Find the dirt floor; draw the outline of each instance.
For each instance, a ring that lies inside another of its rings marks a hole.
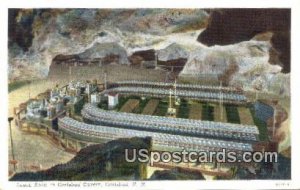
[[[97,66],[91,66],[73,67],[70,69],[66,66],[59,66],[52,68],[49,75],[49,79],[52,81],[56,81],[60,82],[62,80],[91,80],[96,79],[104,82],[104,77],[106,72],[107,80],[112,82],[122,80],[141,80],[160,81],[164,81],[168,72],[162,70],[156,69],[142,69],[129,66],[125,65],[106,65],[101,67]]]

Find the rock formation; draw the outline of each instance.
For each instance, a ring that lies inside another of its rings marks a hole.
[[[105,144],[92,145],[80,150],[74,158],[68,162],[64,164],[57,165],[49,169],[33,173],[34,172],[25,172],[16,174],[9,180],[14,181],[29,181],[62,180],[66,181],[91,180],[102,180],[123,179],[134,180],[145,179],[146,173],[146,163],[134,162],[130,163],[125,161],[125,149],[144,149],[151,150],[151,138],[132,138],[130,139],[120,139],[109,142]]]
[[[91,9],[36,9],[30,10],[10,9],[9,14],[9,80],[15,80],[30,79],[31,76],[40,78],[48,75],[51,62],[79,60],[110,63],[130,64],[137,65],[141,63],[148,68],[154,68],[155,56],[157,54],[157,63],[169,70],[171,65],[176,66],[175,72],[181,74],[178,76],[189,76],[199,79],[214,80],[218,83],[222,80],[224,85],[231,85],[251,90],[259,86],[262,90],[281,95],[289,95],[290,45],[290,9],[215,9],[211,10],[189,9],[129,9],[125,10]]]

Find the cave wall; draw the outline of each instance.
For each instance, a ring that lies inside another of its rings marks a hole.
[[[209,21],[208,26],[198,37],[198,41],[209,46],[218,45],[225,45],[251,40],[255,35],[266,32],[272,32],[273,34],[271,41],[273,46],[279,54],[279,59],[283,67],[282,71],[286,73],[290,72],[290,39],[291,17],[291,9],[217,9],[215,10],[210,10],[210,17]]]

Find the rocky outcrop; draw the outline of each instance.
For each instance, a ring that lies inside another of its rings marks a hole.
[[[49,76],[55,75],[55,73],[53,73],[53,70],[61,69],[65,69],[70,66],[76,66],[74,67],[81,66],[88,66],[92,65],[99,66],[110,64],[129,64],[129,62],[127,58],[127,54],[126,50],[116,43],[95,43],[93,46],[81,53],[72,55],[64,55],[60,54],[54,57],[54,58],[51,65],[50,66],[49,72]]]
[[[157,65],[163,68],[174,72],[177,73],[181,72],[185,65],[189,56],[189,54],[186,48],[181,45],[176,43],[172,43],[163,49],[158,50],[157,53]]]
[[[185,170],[186,169],[177,168],[173,168],[175,169],[169,170],[155,171],[150,178],[150,180],[205,180],[205,179],[201,173],[197,171],[197,172]]]
[[[82,60],[97,60],[109,57],[110,55],[114,55],[118,57],[117,63],[124,64],[129,64],[127,57],[127,53],[125,49],[118,44],[116,43],[95,43],[92,47],[88,49],[81,53],[77,54],[78,58]]]
[[[206,10],[139,9],[133,10],[64,9],[59,9],[26,11],[22,10],[11,10],[10,19],[14,19],[10,31],[14,34],[17,27],[26,27],[22,23],[32,18],[31,29],[34,36],[26,49],[21,47],[22,43],[15,38],[10,36],[9,51],[9,80],[36,77],[44,77],[48,75],[50,63],[54,60],[79,59],[99,62],[101,58],[106,63],[117,62],[123,64],[141,64],[149,68],[154,68],[155,63],[155,52],[157,52],[158,63],[169,69],[171,65],[180,68],[176,72],[180,72],[180,76],[190,76],[198,79],[222,81],[224,85],[238,86],[250,91],[255,85],[267,91],[285,95],[289,95],[289,74],[283,74],[289,71],[290,9],[232,9],[210,10],[208,15]]]
[[[62,64],[64,62],[70,62],[77,61],[79,60],[79,56],[77,55],[66,55],[60,54],[56,56],[55,56],[52,62],[52,63],[57,64]]]
[[[156,54],[154,49],[147,49],[149,50],[144,50],[136,51],[130,56],[129,57],[130,62],[134,65],[140,65],[142,62],[147,61],[153,61],[157,58],[155,58]]]
[[[148,49],[158,49],[165,44],[169,44],[168,36],[174,33],[185,33],[201,29],[206,26],[208,15],[205,10],[195,9],[94,9],[18,9],[9,9],[9,76],[10,80],[37,77],[46,77],[53,59],[58,55],[75,55],[84,52],[90,48],[96,43],[106,44],[110,43],[114,43],[126,49],[127,56],[137,51]],[[121,61],[126,61],[122,54]],[[21,73],[20,68],[23,68]]]
[[[183,59],[187,59],[189,55],[185,48],[176,43],[173,43],[171,44],[165,48],[160,50],[158,50],[158,60],[160,61],[164,61],[164,62],[172,60]]]
[[[226,45],[247,41],[251,39],[256,35],[262,33],[268,32],[272,32],[271,43],[274,48],[280,53],[279,56],[280,61],[283,67],[282,71],[286,73],[286,72],[290,72],[290,43],[291,13],[290,9],[219,9],[217,10],[211,10],[210,14],[210,18],[207,29],[202,32],[199,36],[198,40],[203,43],[209,46],[218,45]]]
[[[144,149],[151,150],[151,138],[132,138],[130,139],[122,139],[111,141],[103,145],[92,145],[83,149],[70,161],[64,164],[57,165],[47,170],[37,172],[33,173],[31,172],[17,173],[9,180],[14,181],[35,181],[62,180],[66,181],[91,180],[108,180],[119,179],[136,180],[145,179],[146,173],[146,163],[134,162],[130,163],[125,161],[125,149]]]
[[[289,74],[285,74],[281,73],[282,68],[278,65],[273,65],[269,63],[270,56],[269,51],[272,47],[271,43],[267,41],[250,40],[250,41],[241,42],[232,45],[205,47],[200,47],[191,52],[188,60],[180,76],[193,76],[207,80],[223,81],[223,84],[235,86],[243,88],[246,90],[252,90],[258,86],[259,86],[262,91],[285,95],[289,95]]]

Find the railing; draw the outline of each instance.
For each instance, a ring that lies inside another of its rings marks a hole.
[[[204,130],[226,132],[244,134],[249,134],[258,135],[259,131],[255,125],[233,124],[229,123],[225,123],[209,121],[194,120],[190,119],[177,118],[173,118],[157,116],[146,115],[130,113],[126,113],[113,111],[109,111],[98,108],[91,104],[86,104],[83,109],[82,112],[83,117],[97,121],[102,121],[107,120],[111,122],[121,121],[125,124],[135,125],[146,125],[151,126],[157,129],[157,127],[162,127],[175,129],[182,130],[195,131],[195,132]]]
[[[58,126],[59,124],[59,130],[64,130],[72,132],[83,135],[87,137],[93,137],[100,138],[106,134],[114,139],[122,137],[126,138],[133,137],[152,137],[154,143],[161,146],[175,148],[180,149],[184,148],[188,150],[206,150],[211,148],[215,150],[224,148],[229,150],[252,151],[252,145],[249,143],[245,143],[229,141],[216,140],[204,138],[192,137],[187,137],[179,135],[174,135],[163,133],[155,132],[143,131],[128,129],[123,129],[114,127],[110,127],[98,125],[93,125],[80,122],[67,117],[59,119]]]

